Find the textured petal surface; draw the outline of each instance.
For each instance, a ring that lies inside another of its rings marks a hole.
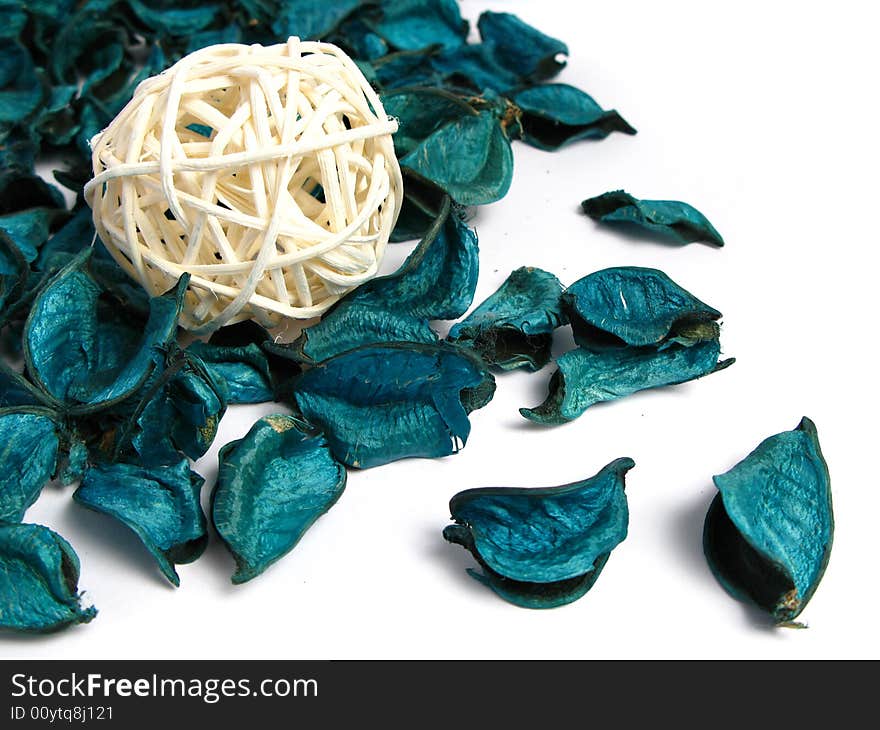
[[[180,583],[174,564],[193,562],[201,555],[207,544],[206,520],[199,501],[203,479],[189,468],[188,461],[184,460],[176,464],[152,468],[139,465],[121,463],[96,465],[87,470],[80,485],[74,494],[74,500],[91,509],[112,516],[134,531],[157,561],[162,572],[175,587]]]
[[[704,533],[704,549],[711,568],[723,586],[735,597],[755,603],[780,622],[791,621],[799,615],[815,591],[824,573],[831,551],[834,527],[829,474],[819,443],[816,428],[810,419],[804,418],[796,429],[769,437],[741,462],[724,474],[713,478],[719,491],[707,516]]]
[[[478,27],[483,43],[492,49],[492,55],[500,65],[513,71],[525,81],[538,81],[547,79],[559,73],[565,65],[565,60],[559,57],[568,55],[568,48],[565,43],[542,33],[512,13],[483,12],[478,21]]]
[[[462,19],[457,0],[383,0],[381,19],[372,24],[376,31],[391,45],[400,50],[416,50],[436,45],[449,49],[457,48],[465,42],[468,31],[468,23]]]
[[[93,607],[83,608],[78,593],[79,561],[71,546],[60,536],[43,526],[31,524],[0,524],[0,627],[20,631],[44,632],[56,630],[72,624],[90,622],[97,613]]]
[[[54,475],[59,445],[55,422],[45,414],[23,410],[1,409],[0,414],[0,522],[20,522],[27,508],[35,502],[43,487]]]
[[[312,524],[334,504],[345,488],[346,469],[333,458],[324,436],[309,436],[298,430],[296,420],[288,416],[274,415],[261,418],[243,439],[229,443],[221,449],[218,482],[212,498],[212,519],[217,532],[235,558],[238,567],[232,578],[233,583],[242,583],[255,577],[293,548]]]

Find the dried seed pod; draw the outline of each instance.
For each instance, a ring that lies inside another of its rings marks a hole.
[[[754,604],[767,611],[779,625],[793,622],[809,601],[823,576],[830,555],[834,528],[829,474],[819,443],[816,426],[805,416],[796,429],[769,437],[742,461],[725,474],[713,477],[719,492],[711,504],[704,526],[704,551],[710,567],[722,586],[734,597]]]

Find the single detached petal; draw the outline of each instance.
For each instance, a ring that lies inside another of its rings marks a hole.
[[[704,330],[703,336],[696,336],[697,340],[718,338],[718,327],[713,323],[722,316],[720,312],[699,300],[659,270],[637,267],[615,267],[593,273],[572,284],[562,296],[562,304],[572,324],[576,341],[583,347],[591,349],[604,349],[610,346],[632,345],[637,346],[658,345],[681,334]]]
[[[380,19],[370,24],[390,45],[400,50],[417,50],[433,46],[440,46],[447,49],[454,49],[464,44],[469,30],[468,21],[462,20],[457,0],[386,0],[382,3]]]
[[[498,118],[492,111],[483,111],[473,116],[464,116],[443,126],[401,159],[400,163],[422,177],[444,189],[455,201],[463,205],[482,205],[497,201],[505,196],[511,183],[513,168],[513,158],[509,140]]]
[[[589,139],[603,139],[613,132],[621,132],[632,136],[637,131],[615,110],[606,111],[590,96],[581,90],[566,84],[544,84],[523,89],[510,94],[510,99],[520,111],[519,122],[523,141],[539,149],[554,150],[578,140]]]
[[[43,526],[32,524],[0,524],[0,627],[17,631],[44,632],[56,630],[72,624],[90,622],[97,613],[95,607],[83,608],[78,591],[80,566],[78,558],[72,547],[60,536]]]
[[[713,501],[706,518],[704,533],[704,551],[711,569],[725,590],[738,599],[754,603],[780,623],[792,622],[802,611],[819,585],[830,556],[834,527],[829,474],[819,443],[816,427],[810,419],[804,418],[796,429],[766,438],[751,454],[725,474],[713,478],[719,493]]]
[[[627,536],[628,510],[624,487],[624,476],[635,464],[630,458],[614,460],[594,477],[564,486],[536,489],[498,488],[467,490],[456,495],[450,502],[450,510],[455,523],[444,530],[444,536],[448,541],[461,544],[473,554],[484,571],[483,575],[471,573],[507,600],[524,607],[547,608],[568,603],[582,596],[592,585],[613,549]]]
[[[576,419],[588,408],[596,403],[617,399],[642,390],[681,383],[696,379],[733,365],[734,359],[719,361],[720,345],[717,339],[704,341],[688,346],[675,344],[663,349],[630,347],[600,351],[591,351],[580,348],[567,352],[557,359],[558,369],[551,377],[548,396],[544,403],[534,408],[521,408],[520,413],[527,419],[546,425],[560,424]]]
[[[189,463],[185,459],[176,464],[152,468],[140,465],[121,463],[95,465],[88,469],[74,495],[76,501],[93,510],[112,516],[134,531],[157,561],[163,574],[176,587],[180,583],[174,564],[193,562],[202,554],[207,544],[206,519],[199,502],[203,479],[189,468]]]
[[[50,481],[55,471],[59,445],[56,424],[44,409],[30,408],[0,409],[0,522],[20,522],[25,512],[36,500],[45,484]]]
[[[554,275],[538,268],[522,267],[512,272],[499,289],[480,305],[464,320],[453,326],[449,334],[449,340],[474,349],[489,364],[508,371],[523,366],[535,372],[549,362],[553,330],[562,325],[565,321],[560,302],[563,287]]]
[[[358,347],[385,342],[434,342],[438,338],[429,325],[429,320],[450,319],[460,316],[471,305],[478,275],[478,248],[476,234],[463,223],[447,197],[436,222],[399,269],[391,275],[374,279],[357,288],[338,303],[315,325],[304,330],[300,338],[289,346],[272,347],[272,351],[307,362],[317,362]]]
[[[334,456],[348,466],[366,468],[409,457],[436,457],[452,454],[465,444],[470,430],[468,413],[488,402],[494,392],[494,379],[480,359],[468,350],[443,343],[393,343],[359,348],[324,361],[303,373],[294,384],[293,399],[306,419],[324,432]]]
[[[212,521],[218,533],[236,560],[237,567],[232,583],[242,583],[259,575],[270,565],[292,550],[312,524],[333,505],[342,493],[346,482],[346,470],[333,457],[326,441],[322,435],[309,436],[298,429],[296,419],[281,414],[260,418],[243,439],[231,442],[221,449],[218,479],[212,500]]]
[[[492,55],[498,64],[514,72],[524,81],[541,81],[556,75],[564,68],[566,61],[559,56],[567,56],[569,51],[565,43],[542,33],[513,14],[486,11],[479,16],[478,27],[483,44],[491,48]]]
[[[683,244],[700,241],[710,243],[720,247],[724,245],[723,238],[702,213],[692,206],[680,201],[640,200],[619,189],[581,202],[582,208],[587,215],[595,220],[606,223],[633,225],[657,235],[661,238]]]

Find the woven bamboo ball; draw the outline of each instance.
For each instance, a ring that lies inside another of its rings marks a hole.
[[[201,335],[228,324],[251,318],[270,328],[286,318],[307,319],[322,314],[346,292],[375,276],[402,203],[402,181],[391,138],[398,125],[387,117],[379,99],[353,61],[334,45],[290,38],[287,43],[268,47],[224,43],[191,53],[164,72],[139,84],[131,101],[105,130],[91,139],[94,177],[84,188],[98,234],[117,262],[153,296],[169,289],[184,272],[192,274],[181,325]]]

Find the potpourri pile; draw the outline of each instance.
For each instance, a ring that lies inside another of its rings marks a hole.
[[[97,612],[78,593],[79,561],[70,544],[47,527],[22,521],[50,480],[73,486],[77,503],[120,521],[136,533],[170,582],[179,584],[176,565],[197,560],[209,542],[209,522],[237,562],[232,582],[250,581],[293,548],[312,523],[341,497],[348,468],[371,468],[402,458],[452,455],[468,442],[470,413],[492,400],[499,370],[539,370],[550,362],[553,330],[571,325],[577,347],[557,359],[545,403],[520,411],[527,419],[547,425],[570,422],[596,403],[714,373],[734,362],[721,357],[719,313],[658,270],[622,266],[593,273],[566,287],[551,273],[515,262],[503,286],[440,339],[430,323],[461,318],[472,306],[479,265],[477,236],[465,223],[464,208],[499,201],[511,186],[514,140],[545,150],[635,130],[618,112],[604,109],[583,90],[550,81],[564,68],[568,47],[509,14],[486,12],[478,19],[476,43],[454,0],[319,1],[307,0],[166,1],[113,0],[0,2],[0,346],[0,628],[43,632],[91,620]],[[232,325],[184,348],[179,344],[178,318],[188,277],[162,296],[150,299],[94,241],[91,214],[80,193],[91,174],[89,139],[107,125],[130,98],[137,84],[195,49],[218,43],[277,43],[292,35],[335,43],[354,57],[400,126],[394,143],[405,177],[405,201],[392,240],[421,240],[398,271],[357,288],[293,342],[280,344],[253,322]],[[828,474],[813,423],[806,418],[796,430],[769,438],[739,465],[715,480],[719,490],[705,523],[705,553],[724,588],[766,610],[778,624],[792,624],[817,587],[829,557],[833,527]],[[635,463],[624,457],[591,478],[558,488],[468,490],[453,497],[445,538],[470,550],[482,571],[471,573],[503,598],[522,607],[552,607],[570,602],[587,593],[628,528],[624,475]],[[666,242],[724,244],[721,236],[698,210],[682,202],[639,200],[620,190],[583,201],[584,212],[604,225],[635,227]],[[190,466],[209,449],[229,404],[283,402],[293,413],[261,418],[244,438],[224,446],[207,516],[200,505],[204,481]],[[79,195],[69,210],[59,189],[34,172],[37,160],[59,162],[55,180]]]

